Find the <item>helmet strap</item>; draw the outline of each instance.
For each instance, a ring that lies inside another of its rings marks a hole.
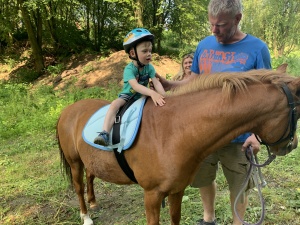
[[[134,50],[136,57],[137,58],[132,57],[129,53],[129,58],[133,60],[137,61],[138,66],[141,68],[143,68],[145,65],[140,62],[138,58],[138,55],[136,50],[136,46],[134,46]]]

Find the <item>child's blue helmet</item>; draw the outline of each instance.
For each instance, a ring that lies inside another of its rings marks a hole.
[[[129,52],[131,48],[136,46],[139,43],[145,41],[151,41],[153,44],[154,39],[154,35],[150,33],[147,29],[141,28],[136,28],[132,30],[125,36],[123,43],[123,46],[126,53],[130,53]]]

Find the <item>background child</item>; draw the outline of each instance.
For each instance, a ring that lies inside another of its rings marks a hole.
[[[161,84],[155,76],[155,69],[150,63],[152,56],[152,48],[154,39],[154,35],[147,30],[143,28],[136,28],[131,31],[125,36],[124,40],[123,45],[125,52],[129,54],[129,58],[133,60],[125,67],[123,75],[123,89],[118,98],[113,101],[110,106],[108,110],[104,121],[103,128],[102,132],[94,139],[94,143],[105,146],[109,145],[109,134],[112,128],[115,118],[117,112],[130,98],[132,96],[136,94],[135,98],[140,98],[141,95],[150,96],[156,106],[162,106],[165,104],[164,97],[165,93],[164,89]],[[149,78],[152,80],[155,90],[148,88]]]

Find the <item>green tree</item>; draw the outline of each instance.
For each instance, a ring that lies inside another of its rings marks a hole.
[[[208,0],[204,0],[200,2],[196,0],[185,1],[175,0],[175,8],[173,11],[170,21],[169,28],[174,32],[178,34],[178,43],[184,46],[187,45],[193,45],[206,36],[210,34],[209,30],[207,26],[207,19],[208,21],[207,12]]]
[[[266,41],[273,54],[276,58],[285,54],[288,54],[297,47],[299,50],[300,39],[299,35],[300,23],[296,22],[300,19],[300,0],[284,0],[280,1],[274,0],[267,0],[263,1],[255,0],[244,0],[244,16],[242,26],[243,30],[256,36],[261,38]]]
[[[171,49],[195,49],[198,42],[210,33],[207,24],[207,7],[209,0],[118,0],[0,0],[0,43],[11,45],[22,36],[29,40],[36,71],[40,72],[44,69],[43,54],[52,51],[55,55],[75,53],[88,48],[105,53],[110,49],[122,50],[123,39],[128,31],[136,27],[144,27],[150,30],[156,37],[154,50],[159,53],[163,52],[162,46],[166,48],[171,46]],[[275,56],[287,54],[295,49],[299,49],[300,39],[299,35],[300,23],[296,22],[300,20],[300,4],[299,0],[284,0],[280,1],[274,0],[243,0],[244,8],[244,17],[241,24],[243,31],[250,33],[264,40],[268,45]]]
[[[20,33],[20,29],[18,25],[20,21],[19,22],[18,11],[17,3],[16,1],[6,0],[0,0],[0,41],[2,41],[8,44],[12,44],[13,42],[13,35],[17,33]]]

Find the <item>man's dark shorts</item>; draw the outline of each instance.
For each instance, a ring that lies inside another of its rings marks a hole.
[[[228,145],[210,155],[202,162],[200,167],[196,174],[195,178],[191,185],[192,187],[196,187],[198,188],[207,186],[212,184],[216,177],[219,161],[222,166],[223,172],[225,176],[228,183],[230,192],[236,197],[242,187],[248,172],[250,165],[245,155],[245,152],[241,150],[243,145],[240,143],[232,143]],[[254,181],[252,176],[247,186],[245,192],[254,187]]]

